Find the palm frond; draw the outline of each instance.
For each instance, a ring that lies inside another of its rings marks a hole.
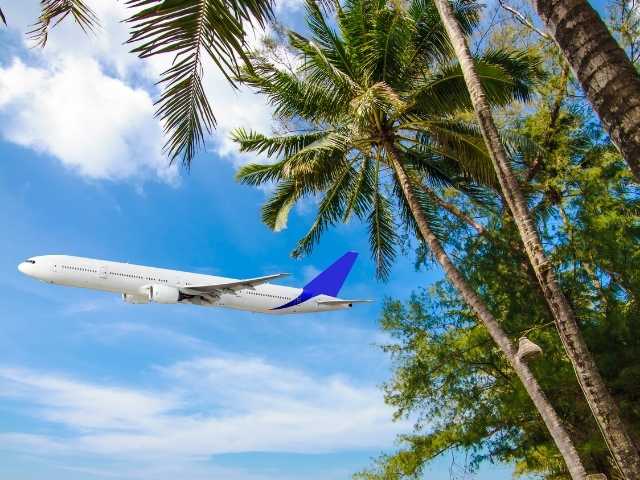
[[[379,174],[380,162],[378,159],[376,162],[374,173],[369,180],[372,182],[369,188],[372,193],[372,205],[370,213],[367,220],[369,233],[369,242],[373,260],[376,267],[376,274],[381,280],[386,280],[390,273],[392,265],[396,255],[396,247],[398,243],[398,236],[396,232],[393,215],[393,206],[390,200],[381,192]]]
[[[164,89],[158,102],[157,115],[163,120],[165,133],[168,137],[164,147],[172,162],[180,156],[185,166],[189,166],[199,148],[204,145],[204,135],[215,127],[215,118],[202,84],[202,62],[206,54],[233,85],[232,78],[239,73],[238,61],[247,62],[244,50],[245,32],[243,22],[256,22],[261,25],[272,15],[270,0],[128,0],[127,5],[133,9],[142,9],[126,20],[133,25],[128,43],[138,44],[132,51],[143,58],[161,54],[171,54],[175,56],[173,65],[163,73],[159,82]]]
[[[241,152],[249,152],[266,153],[267,158],[278,156],[289,157],[297,153],[305,147],[319,140],[327,135],[328,131],[311,131],[298,134],[293,134],[268,137],[257,132],[249,131],[239,128],[231,132],[231,137],[233,141],[239,144]]]
[[[441,61],[452,56],[452,47],[433,1],[429,0],[413,0],[409,6],[408,11],[409,16],[413,19],[415,26],[414,42],[416,43],[416,61],[422,61],[428,64],[434,61]],[[461,18],[467,18],[467,15],[460,15]]]
[[[369,39],[361,54],[364,58],[364,62],[369,66],[372,78],[390,83],[399,89],[402,85],[396,85],[395,81],[400,78],[400,74],[404,69],[411,54],[413,45],[411,43],[415,27],[413,23],[405,21],[406,15],[403,8],[397,6],[385,7],[378,11],[375,16],[375,27],[369,30],[367,35]]]
[[[279,181],[284,179],[283,170],[285,161],[283,161],[273,164],[248,164],[241,167],[236,174],[236,179],[242,183],[253,186],[258,186]]]
[[[267,96],[268,101],[275,109],[275,114],[284,118],[299,117],[310,122],[334,122],[345,112],[350,97],[346,96],[342,92],[323,82],[314,82],[307,78],[303,79],[290,72],[283,71],[264,59],[251,58],[251,68],[244,69],[239,77],[240,81],[256,89]]]
[[[408,79],[414,77],[420,77],[425,65],[441,64],[454,57],[453,49],[440,18],[435,3],[431,0],[412,0],[408,8],[408,14],[414,23],[413,56],[407,63],[407,69],[402,75]],[[451,2],[458,23],[466,34],[470,34],[479,23],[481,6],[478,2],[471,0],[456,0]]]
[[[336,89],[342,96],[348,96],[353,92],[358,90],[358,83],[346,72],[341,70],[340,65],[336,65],[327,55],[325,51],[313,41],[295,32],[289,32],[289,41],[292,47],[296,49],[303,55],[304,61],[299,70],[304,74],[307,81],[330,88]]]
[[[322,50],[331,63],[339,69],[354,78],[357,76],[351,57],[343,41],[335,30],[328,25],[322,12],[316,1],[312,0],[307,0],[306,6],[307,20],[307,24],[313,36],[314,40]]]
[[[373,195],[373,202],[371,211],[368,217],[369,231],[369,241],[372,254],[372,258],[376,267],[376,275],[383,280],[387,279],[396,256],[396,247],[398,239],[392,213],[393,209],[391,201],[378,190]]]
[[[1,8],[0,11],[0,19],[5,26],[7,26],[6,18]]]
[[[530,51],[522,50],[493,49],[485,52],[477,60],[479,64],[486,65],[488,71],[492,65],[499,67],[511,78],[512,84],[511,91],[509,96],[505,98],[505,103],[515,100],[524,102],[528,101],[533,93],[535,84],[543,80],[546,77],[541,65],[542,59]],[[487,81],[487,86],[491,88],[495,85],[491,82]],[[497,99],[501,95],[497,92],[493,94]],[[495,83],[497,88],[500,83]]]
[[[324,191],[330,187],[336,169],[341,167],[345,161],[347,150],[344,137],[334,132],[327,132],[324,137],[302,148],[293,154],[274,164],[249,164],[244,166],[238,171],[236,178],[243,183],[255,186],[291,180],[295,182],[301,195],[308,195]]]
[[[280,231],[286,228],[289,213],[294,204],[300,197],[302,192],[298,185],[298,182],[291,180],[286,180],[278,184],[274,193],[262,207],[262,221],[272,230],[276,232]]]
[[[438,214],[438,208],[420,185],[421,185],[420,175],[409,167],[405,166],[406,173],[410,180],[410,185],[413,196],[417,201],[420,212],[426,219],[432,231],[441,242],[446,241],[445,232]],[[422,241],[422,235],[415,219],[415,212],[413,212],[411,207],[403,192],[402,187],[397,177],[394,175],[394,182],[393,186],[394,196],[397,198],[400,209],[400,214],[404,224],[410,227],[416,238]]]
[[[428,144],[422,144],[410,146],[398,144],[397,148],[403,155],[404,163],[414,170],[422,177],[424,182],[429,185],[436,188],[445,188],[455,186],[455,178],[464,174],[461,170],[459,163],[430,148]]]
[[[44,47],[47,43],[49,31],[63,20],[70,14],[75,21],[85,33],[93,31],[99,26],[99,21],[93,10],[88,6],[84,0],[41,0],[41,10],[38,20],[31,30],[27,34],[35,43],[38,47]],[[5,18],[0,10],[0,15],[6,24]]]
[[[325,192],[319,205],[315,220],[312,226],[304,237],[300,239],[292,253],[293,258],[297,258],[309,254],[320,239],[326,229],[337,222],[342,218],[355,172],[351,162],[345,162],[340,168],[336,169],[334,173],[331,187]]]
[[[384,112],[391,118],[395,118],[407,108],[406,104],[392,88],[384,82],[377,82],[357,95],[350,101],[351,115],[355,122],[362,126],[371,124],[374,112]]]
[[[412,0],[408,8],[409,13],[416,23],[421,23],[421,28],[426,31],[431,30],[435,30],[446,35],[434,2],[431,0]],[[451,2],[453,7],[455,16],[463,32],[469,36],[478,25],[480,20],[481,5],[474,0],[455,0]]]
[[[368,41],[367,34],[371,27],[371,15],[368,14],[370,0],[344,0],[342,7],[337,12],[337,23],[340,31],[344,37],[345,48],[353,53],[352,60],[356,66],[357,77],[361,78],[360,74],[364,69],[362,60],[358,54],[366,45]]]
[[[286,175],[292,177],[298,175],[303,175],[312,174],[322,167],[328,167],[330,171],[335,169],[346,156],[351,146],[351,140],[349,136],[341,132],[335,131],[331,131],[318,140],[302,148],[294,154],[286,158],[283,170]],[[330,162],[335,162],[332,166]]]
[[[495,191],[483,185],[468,181],[464,179],[457,179],[455,183],[455,189],[467,196],[474,204],[494,213],[497,213],[501,207],[499,194],[498,196]]]
[[[414,130],[417,143],[416,147],[417,151],[427,151],[438,154],[456,161],[459,165],[462,172],[474,180],[487,185],[495,186],[497,182],[491,159],[487,150],[480,131],[478,125],[443,119],[441,120],[419,120],[403,125],[403,128]]]
[[[346,203],[342,221],[346,223],[354,213],[362,219],[371,206],[373,193],[371,187],[373,183],[372,178],[374,171],[374,163],[368,155],[362,157],[358,170],[358,173],[351,186]]]
[[[515,100],[527,101],[532,93],[534,83],[540,80],[539,60],[527,52],[495,50],[485,53],[482,57],[476,58],[476,69],[486,92],[487,98],[492,105],[503,106]],[[456,63],[444,66],[421,86],[415,93],[414,100],[415,104],[414,111],[434,115],[445,115],[457,110],[469,111],[473,108],[460,65]]]

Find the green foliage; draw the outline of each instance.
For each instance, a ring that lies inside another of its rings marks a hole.
[[[380,278],[387,278],[400,242],[399,226],[415,233],[414,219],[389,162],[389,149],[399,152],[419,205],[435,233],[441,232],[437,210],[423,188],[466,187],[472,189],[475,182],[493,186],[495,178],[480,132],[474,124],[461,120],[458,114],[472,109],[468,93],[433,2],[426,0],[413,0],[404,8],[379,0],[349,0],[336,7],[336,29],[327,20],[315,2],[307,2],[307,25],[310,32],[309,38],[294,32],[289,33],[289,44],[297,59],[297,68],[284,68],[265,56],[254,54],[239,78],[266,96],[280,118],[294,126],[296,131],[284,135],[268,136],[239,129],[232,134],[242,151],[260,152],[276,163],[246,166],[237,173],[240,181],[252,185],[275,183],[274,195],[263,206],[262,219],[273,230],[283,229],[292,206],[302,197],[315,196],[319,199],[317,216],[308,233],[300,240],[292,255],[297,256],[308,254],[327,229],[336,223],[348,221],[354,215],[367,224],[372,255]],[[532,86],[541,76],[534,56],[518,51],[494,50],[478,57],[482,78],[495,105],[527,99]],[[454,5],[458,18],[468,31],[473,30],[478,20],[477,6],[472,2],[457,0]]]
[[[558,269],[559,279],[580,320],[583,334],[634,438],[640,438],[640,369],[640,191],[621,158],[578,103],[564,102],[550,137],[548,133],[557,92],[543,90],[537,107],[512,125],[523,135],[546,146],[543,164],[527,186],[530,202],[540,223],[543,241]],[[568,479],[562,460],[523,387],[485,331],[451,285],[444,280],[412,296],[406,303],[389,299],[384,306],[381,324],[394,340],[383,348],[394,358],[394,377],[385,385],[386,401],[395,408],[396,416],[416,419],[415,432],[400,437],[399,451],[381,457],[370,469],[355,476],[362,480],[387,480],[419,477],[426,463],[446,451],[465,450],[471,470],[486,461],[515,463],[518,475],[538,474],[547,479]],[[512,220],[498,210],[485,208],[450,190],[450,200],[475,218],[482,218],[489,234],[472,237],[455,216],[444,222],[448,249],[456,255],[458,267],[515,342],[523,334],[542,347],[544,356],[530,363],[536,378],[563,420],[588,471],[605,473],[610,478],[616,478],[608,453],[577,384],[573,370],[564,353],[546,305],[521,247]],[[522,176],[539,153],[531,152],[521,158]],[[418,250],[419,267],[432,264],[427,252]]]

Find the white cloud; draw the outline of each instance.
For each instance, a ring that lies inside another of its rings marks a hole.
[[[45,69],[26,66],[20,59],[14,59],[11,65],[0,69],[0,110],[2,117],[0,132],[5,139],[23,146],[53,155],[66,166],[89,178],[119,179],[144,175],[151,171],[167,182],[176,179],[176,168],[170,168],[161,152],[162,138],[159,124],[153,120],[153,103],[147,91],[132,88],[119,80],[105,75],[96,60],[69,57]]]
[[[213,149],[219,156],[227,159],[237,166],[250,162],[265,161],[264,155],[257,156],[251,153],[239,153],[238,146],[231,140],[230,135],[233,130],[240,127],[266,134],[273,133],[273,108],[266,101],[266,97],[258,94],[247,86],[239,85],[237,89],[232,88],[224,76],[216,67],[211,60],[205,61],[204,89],[212,105],[217,121],[217,127],[213,134]],[[272,33],[268,25],[265,29],[249,28],[247,42],[251,48],[258,48],[264,36]],[[276,3],[276,11],[281,11],[286,7],[293,9],[303,4],[297,0],[285,0]],[[280,48],[278,54],[295,65],[296,61],[285,48]]]
[[[154,115],[153,99],[159,93],[153,84],[172,59],[169,54],[141,60],[129,51],[133,45],[127,44],[129,25],[123,22],[133,12],[122,3],[111,0],[94,0],[89,3],[100,19],[101,27],[86,37],[69,17],[51,32],[47,45],[43,50],[25,50],[25,63],[15,59],[11,65],[0,66],[0,118],[3,122],[0,133],[4,139],[55,156],[66,166],[86,178],[118,180],[155,176],[172,183],[177,177],[177,169],[168,167],[168,160],[160,151],[165,139]],[[230,138],[230,132],[239,126],[270,134],[272,122],[272,109],[263,98],[244,88],[234,90],[210,60],[205,66],[205,88],[218,122],[217,128],[208,142],[208,149],[237,166],[256,159],[254,155],[241,154]],[[37,2],[20,2],[7,10],[14,35],[21,35],[26,48],[32,43],[23,35],[38,15]],[[276,1],[276,11],[280,19],[300,10],[303,3],[299,0]],[[249,45],[256,45],[266,30],[250,29]]]
[[[165,346],[169,345],[191,351],[213,350],[213,346],[197,337],[192,336],[173,330],[160,327],[156,324],[152,326],[139,322],[107,322],[101,321],[93,323],[85,323],[80,333],[100,342],[106,344],[116,344],[127,337],[134,337],[139,346],[140,342],[159,343]],[[82,312],[81,306],[73,312]],[[102,305],[96,307],[101,309]]]
[[[46,46],[29,50],[30,57],[43,64],[59,60],[60,58],[93,59],[99,62],[119,78],[136,77],[143,77],[154,81],[164,65],[155,61],[143,61],[130,52],[132,45],[125,43],[129,35],[129,24],[123,21],[133,13],[123,2],[111,0],[94,0],[87,2],[96,14],[100,23],[96,30],[85,35],[70,16],[54,27],[49,34]],[[6,7],[9,29],[22,39],[24,46],[28,48],[33,46],[33,41],[25,34],[36,21],[39,13],[39,1],[22,1]]]
[[[240,153],[237,146],[231,139],[230,135],[233,130],[240,127],[250,130],[254,130],[267,134],[271,133],[272,117],[272,108],[265,104],[264,99],[243,86],[238,90],[231,89],[222,75],[217,70],[209,69],[205,79],[205,90],[213,108],[217,121],[217,127],[213,134],[213,150],[217,155],[230,161],[237,166],[259,159],[254,154]]]
[[[204,458],[214,454],[255,451],[313,453],[389,446],[398,430],[407,426],[391,422],[391,409],[383,403],[380,390],[372,385],[359,385],[338,376],[319,376],[272,364],[261,359],[220,355],[194,359],[154,370],[161,387],[147,390],[136,388],[84,382],[58,375],[13,368],[0,368],[0,396],[21,400],[21,412],[64,427],[66,433],[60,437],[27,435],[23,432],[7,432],[2,439],[14,449],[56,446],[56,450],[103,455],[111,459],[171,458],[177,460]]]

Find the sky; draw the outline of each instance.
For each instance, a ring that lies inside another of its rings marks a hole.
[[[91,0],[103,27],[89,38],[67,21],[53,32],[44,50],[31,48],[24,34],[37,15],[37,0],[2,2],[10,27],[0,30],[0,226],[0,476],[23,480],[224,478],[228,480],[347,479],[381,453],[394,451],[397,434],[411,431],[411,420],[392,421],[393,410],[384,404],[380,385],[390,377],[392,364],[378,346],[388,341],[377,325],[383,297],[402,297],[440,277],[440,272],[415,272],[411,255],[400,257],[387,284],[377,282],[367,248],[366,231],[357,221],[328,232],[310,257],[293,261],[288,254],[312,222],[313,202],[304,203],[293,210],[287,230],[274,234],[260,222],[260,207],[266,192],[234,182],[236,168],[256,157],[238,153],[228,134],[238,126],[271,132],[271,108],[250,90],[233,91],[211,67],[206,68],[205,85],[219,124],[189,173],[169,164],[162,152],[163,135],[152,104],[158,93],[154,83],[169,59],[137,60],[122,43],[127,39],[126,8],[112,0]],[[181,305],[127,305],[112,294],[47,285],[20,274],[16,268],[20,261],[34,255],[69,254],[242,278],[284,271],[293,273],[284,283],[299,287],[349,249],[362,253],[341,293],[348,298],[371,298],[377,301],[343,312],[295,316],[273,316]],[[507,480],[514,470],[508,465],[487,465],[474,475],[464,473],[464,451],[430,464],[424,478],[436,480],[451,478]],[[301,0],[282,0],[277,7],[279,18],[289,24],[301,24]]]

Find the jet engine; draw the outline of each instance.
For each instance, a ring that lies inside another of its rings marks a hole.
[[[122,296],[123,301],[128,304],[144,304],[149,303],[150,299],[147,295],[139,295],[129,294],[123,293]]]
[[[156,303],[169,304],[178,303],[182,298],[182,296],[177,288],[165,285],[150,285],[149,288],[149,294],[148,299]]]

